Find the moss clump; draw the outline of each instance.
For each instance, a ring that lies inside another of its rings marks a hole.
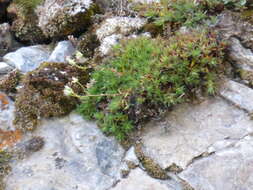
[[[39,68],[34,71],[27,74],[24,78],[22,82],[23,88],[18,92],[17,97],[15,103],[16,110],[14,123],[20,128],[26,130],[30,130],[34,128],[37,124],[39,118],[43,117],[47,118],[55,116],[61,116],[67,114],[75,108],[77,103],[77,99],[73,97],[69,97],[65,96],[63,92],[65,85],[69,84],[76,91],[81,92],[80,87],[76,84],[71,83],[73,77],[79,78],[80,84],[85,84],[88,79],[88,70],[81,70],[68,64],[58,63],[43,63]]]
[[[146,170],[149,175],[154,178],[161,179],[169,179],[169,177],[166,173],[166,171],[161,168],[158,164],[154,162],[154,160],[144,154],[142,150],[142,145],[140,144],[136,144],[135,149],[136,156],[137,156],[140,161],[142,165]]]
[[[162,27],[164,28],[169,26],[172,30],[176,30],[177,29],[181,26],[186,26],[191,27],[201,23],[203,20],[207,18],[207,16],[200,6],[193,1],[189,0],[174,0],[170,1],[166,0],[162,0],[161,3],[155,3],[147,5],[145,3],[135,7],[142,16],[147,17],[158,27]]]
[[[100,66],[95,70],[91,76],[91,81],[86,90],[86,95],[81,98],[82,102],[78,109],[81,114],[90,119],[96,119],[104,132],[115,135],[119,139],[123,139],[131,130],[141,122],[156,116],[162,111],[171,107],[176,104],[184,102],[195,96],[200,91],[207,94],[215,94],[216,84],[219,77],[219,73],[223,73],[223,54],[224,44],[217,42],[215,33],[195,31],[183,35],[179,33],[168,39],[159,38],[155,39],[140,38],[122,42],[122,43],[114,48],[114,58],[106,64]]]
[[[82,35],[81,35],[79,39],[78,40],[77,49],[86,57],[93,57],[95,52],[95,50],[98,46],[99,48],[100,43],[94,31],[89,31]]]
[[[26,8],[25,6],[21,6],[21,0],[12,2],[8,8],[8,14],[9,14],[12,21],[12,25],[11,29],[14,33],[16,38],[23,43],[32,44],[48,42],[48,38],[44,35],[42,31],[38,26],[38,18],[36,14],[34,13],[34,9]]]
[[[18,70],[15,70],[11,72],[0,80],[0,90],[5,92],[8,93],[16,93],[16,88],[19,83],[21,79],[22,75]]]

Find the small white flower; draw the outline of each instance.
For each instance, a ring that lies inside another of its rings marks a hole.
[[[77,51],[76,54],[76,58],[78,59],[82,59],[83,58],[83,54],[79,51]]]
[[[72,65],[76,65],[76,62],[72,59],[69,57],[66,58],[66,59],[68,63]]]
[[[72,83],[77,83],[78,81],[79,80],[75,77],[72,77]]]
[[[74,93],[73,89],[66,85],[64,89],[64,95],[66,96],[70,96],[74,94]]]

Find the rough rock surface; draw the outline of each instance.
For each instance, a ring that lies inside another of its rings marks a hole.
[[[11,49],[13,42],[12,36],[10,32],[10,25],[7,23],[2,23],[4,24],[0,24],[0,56],[3,56],[5,54]]]
[[[181,178],[188,181],[195,190],[220,190],[224,189],[231,190],[249,190],[253,189],[253,168],[252,164],[253,160],[253,136],[249,135],[239,141],[232,146],[224,150],[219,151],[212,155],[208,157],[202,159],[195,162],[184,171],[180,175]]]
[[[174,164],[180,168],[185,169],[196,158],[204,154],[210,154],[218,149],[222,149],[228,146],[233,139],[238,139],[243,137],[253,131],[253,123],[247,115],[247,114],[219,98],[217,99],[210,99],[205,101],[198,105],[192,105],[186,104],[176,107],[165,119],[165,121],[158,122],[151,122],[146,128],[142,137],[143,144],[144,148],[143,149],[145,153],[156,161],[164,169],[168,168]]]
[[[6,179],[6,190],[20,189],[27,190],[36,188],[37,190],[60,189],[64,189],[69,190],[73,189],[92,190],[104,190],[110,187],[116,182],[119,177],[119,166],[124,155],[124,151],[118,143],[114,139],[105,137],[97,126],[93,123],[83,120],[81,116],[71,114],[70,116],[58,119],[44,121],[37,131],[33,132],[33,136],[39,136],[44,139],[45,143],[44,147],[42,149],[23,160],[17,161],[12,163],[12,172]]]
[[[3,75],[8,73],[14,69],[13,67],[4,62],[0,62],[0,78],[2,74]]]
[[[17,50],[17,51],[6,54],[3,58],[4,62],[5,62],[11,66],[12,66],[25,73],[33,70],[39,67],[40,64],[48,60],[50,55],[50,51],[47,47],[47,46],[38,45],[36,46],[24,47]]]
[[[101,40],[108,36],[112,35],[113,34],[117,34],[128,35],[142,28],[146,22],[146,19],[139,18],[121,17],[111,17],[113,18],[109,18],[104,21],[96,32],[98,39]]]
[[[224,84],[221,91],[220,92],[221,96],[222,96],[226,99],[234,104],[240,108],[245,110],[249,113],[253,113],[253,89],[250,88],[244,85],[237,82],[235,82],[231,80],[227,80]]]
[[[64,63],[66,62],[66,58],[69,56],[70,56],[74,53],[75,49],[72,44],[71,42],[67,41],[63,41],[59,42],[53,51],[49,58],[48,62],[55,62]]]
[[[98,49],[101,55],[103,56],[108,55],[112,47],[118,43],[120,39],[124,38],[124,37],[134,33],[141,29],[145,24],[147,22],[146,19],[139,18],[121,17],[113,17],[105,20],[97,30],[96,33],[97,37],[100,41],[101,45]]]
[[[164,183],[164,182],[154,179],[149,176],[143,171],[141,169],[137,168],[137,169],[132,170],[129,175],[126,179],[122,179],[116,186],[110,190],[136,190],[134,189],[143,190],[173,190],[175,189],[171,188]]]
[[[216,31],[217,29],[220,33],[222,38],[224,39],[228,39],[231,37],[235,37],[239,38],[246,47],[253,49],[253,36],[252,32],[253,30],[253,26],[249,23],[241,19],[240,14],[233,13],[229,11],[226,11],[219,15],[217,24],[216,25]]]
[[[42,6],[38,7],[37,13],[39,21],[38,25],[42,30],[45,35],[52,38],[59,38],[64,37],[71,34],[82,31],[88,25],[92,15],[95,10],[94,5],[92,0],[72,0],[66,1],[56,0],[54,1],[50,0],[46,0]]]

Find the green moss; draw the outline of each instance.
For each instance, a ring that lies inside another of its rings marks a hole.
[[[151,177],[159,179],[169,179],[169,177],[166,173],[166,171],[161,168],[158,164],[154,162],[154,160],[144,154],[142,150],[142,146],[141,144],[137,144],[135,147],[135,151],[136,155],[140,161],[142,165],[146,170],[146,171]]]
[[[240,74],[241,79],[248,81],[250,86],[253,86],[253,71],[240,69],[238,70],[239,72],[239,76]]]
[[[8,93],[16,93],[16,88],[19,83],[21,79],[22,75],[18,70],[15,70],[11,72],[0,80],[0,90],[5,92]]]
[[[114,135],[119,139],[123,139],[129,132],[142,122],[158,115],[162,111],[175,105],[186,101],[195,96],[198,91],[208,94],[214,94],[216,89],[216,84],[219,74],[223,72],[223,53],[224,44],[217,42],[215,33],[195,31],[183,35],[179,33],[168,39],[159,38],[155,39],[140,38],[126,41],[123,42],[114,49],[113,59],[106,64],[98,67],[91,76],[91,82],[86,91],[86,96],[81,97],[82,103],[77,110],[88,119],[96,119],[104,132]]]
[[[34,71],[27,74],[24,78],[22,82],[23,88],[18,92],[17,97],[15,103],[16,110],[14,123],[20,128],[24,130],[32,130],[37,125],[39,118],[47,118],[57,116],[61,116],[66,114],[73,110],[78,102],[76,98],[72,97],[68,97],[64,95],[63,90],[65,85],[69,84],[76,92],[81,92],[80,86],[71,83],[73,77],[79,78],[80,84],[86,84],[89,76],[87,70],[81,70],[71,66],[69,64],[57,63],[43,63],[39,68]]]

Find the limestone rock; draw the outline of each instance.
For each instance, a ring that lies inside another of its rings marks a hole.
[[[197,160],[192,164],[184,171],[180,175],[180,177],[187,181],[196,190],[219,190],[223,189],[236,190],[249,190],[253,189],[253,169],[252,165],[253,157],[253,136],[247,136],[239,141],[231,147],[220,151],[208,157]]]
[[[158,163],[163,169],[169,169],[173,164],[179,168],[184,169],[196,158],[202,155],[209,154],[216,151],[216,149],[221,149],[231,144],[226,141],[224,142],[225,139],[237,139],[242,137],[253,131],[253,123],[245,112],[231,105],[222,99],[218,98],[214,99],[208,99],[197,105],[184,104],[175,107],[173,111],[168,114],[163,121],[156,122],[154,121],[150,123],[146,126],[142,137],[144,153]],[[217,145],[212,147],[213,144]]]
[[[137,31],[143,27],[147,21],[146,20],[146,19],[139,18],[121,17],[113,17],[105,20],[97,30],[96,32],[97,36],[100,41],[105,38],[105,37],[110,36],[113,34],[121,34],[126,36],[127,35],[131,34],[136,31]]]
[[[146,174],[141,169],[137,168],[137,169],[132,170],[129,175],[128,177],[129,178],[123,179],[113,188],[110,190],[136,190],[134,189],[143,190],[172,190],[175,188],[171,188],[161,181],[159,180],[154,179],[150,177]]]
[[[45,46],[39,45],[34,46],[24,47],[17,50],[17,51],[6,54],[3,58],[4,62],[5,62],[11,66],[12,66],[25,73],[36,69],[37,68],[38,68],[41,63],[47,61],[49,58],[50,54],[50,50]]]
[[[250,88],[244,85],[237,82],[235,82],[231,80],[227,80],[222,87],[220,93],[223,97],[234,104],[240,108],[245,110],[250,113],[253,113],[253,90]]]
[[[48,61],[51,62],[53,62],[66,63],[66,59],[67,57],[72,55],[74,53],[75,49],[72,44],[71,42],[67,41],[63,41],[59,42],[55,48],[50,56]]]
[[[43,121],[40,127],[33,134],[33,136],[39,136],[45,140],[44,145],[42,149],[30,155],[26,158],[18,161],[12,162],[12,172],[5,178],[6,190],[21,189],[26,190],[35,188],[38,190],[55,189],[68,190],[72,189],[93,190],[104,190],[110,188],[119,178],[119,169],[124,152],[120,145],[112,138],[105,137],[97,126],[93,123],[83,120],[82,117],[72,113],[71,115],[60,119],[55,119]]]
[[[14,69],[13,67],[4,62],[0,62],[0,76],[8,73]]]
[[[245,21],[241,19],[240,14],[239,12],[239,14],[228,11],[224,11],[221,15],[218,16],[218,21],[215,27],[216,30],[219,31],[221,37],[226,40],[232,37],[236,37],[242,40],[243,45],[249,48],[253,49],[253,35],[252,30],[253,32],[253,27],[250,23]]]

